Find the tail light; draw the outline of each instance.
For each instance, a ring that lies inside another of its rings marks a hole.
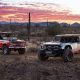
[[[15,44],[13,43],[10,44],[11,46],[15,46]]]
[[[24,43],[19,44],[22,46],[26,46],[26,43],[22,42]]]
[[[26,42],[16,42],[9,44],[12,46],[24,46],[22,47],[26,46]]]

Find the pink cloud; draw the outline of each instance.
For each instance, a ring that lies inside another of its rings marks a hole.
[[[34,21],[45,21],[47,18],[52,21],[53,19],[53,21],[58,20],[66,20],[79,21],[80,19],[80,15],[75,15],[71,14],[71,11],[70,10],[66,10],[66,9],[59,11],[61,10],[58,11],[57,9],[53,9],[53,11],[51,7],[51,9],[48,9],[50,7],[46,7],[48,8],[46,9],[43,8],[43,6],[47,4],[40,5],[41,6],[34,4],[36,5],[32,4],[27,4],[25,5],[30,5],[35,6],[33,7],[22,7],[8,6],[1,6],[0,9],[0,20],[6,20],[4,21],[11,19],[15,19],[17,22],[17,20],[20,21],[24,21],[28,20],[28,13],[31,12],[31,20]],[[37,8],[34,7],[40,7],[39,9]],[[59,6],[55,4],[55,6],[58,6],[59,8]],[[24,4],[19,4],[22,5]]]

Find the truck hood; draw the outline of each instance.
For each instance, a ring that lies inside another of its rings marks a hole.
[[[17,42],[26,42],[23,40],[19,40],[18,38]]]
[[[0,40],[0,42],[8,43],[10,41],[6,40]]]
[[[43,43],[43,45],[60,45],[62,43],[58,42],[47,42]]]

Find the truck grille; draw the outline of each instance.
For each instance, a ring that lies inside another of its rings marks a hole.
[[[60,45],[47,45],[45,46],[47,51],[48,49],[49,51],[52,50],[59,50],[60,49]]]

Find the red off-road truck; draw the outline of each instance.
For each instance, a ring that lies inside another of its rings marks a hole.
[[[11,32],[0,32],[0,48],[3,52],[3,54],[10,54],[11,51],[18,51],[19,54],[24,54],[25,52],[26,46],[26,42],[23,40],[18,39],[17,37],[17,33]]]

